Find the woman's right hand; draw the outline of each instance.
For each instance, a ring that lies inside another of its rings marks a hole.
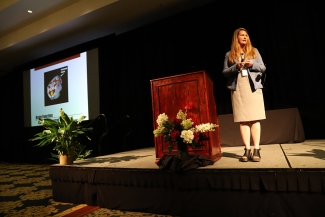
[[[242,69],[244,67],[245,63],[246,62],[238,62],[237,64],[237,68],[240,69]]]

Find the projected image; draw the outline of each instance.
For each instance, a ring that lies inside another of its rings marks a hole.
[[[44,95],[45,99],[44,100],[45,106],[68,102],[68,68],[67,66],[60,68],[47,72],[44,73],[44,91],[45,91]]]
[[[48,97],[52,100],[57,99],[60,95],[60,93],[62,89],[62,80],[60,76],[55,76],[50,82],[47,87],[47,93]]]
[[[40,126],[39,119],[49,118],[52,119],[58,119],[60,108],[64,109],[64,110],[69,117],[78,118],[81,116],[86,116],[86,120],[93,119],[97,117],[99,113],[99,88],[98,65],[98,52],[96,48],[88,51],[79,53],[44,64],[43,64],[24,72],[24,125],[27,127]]]
[[[89,118],[87,74],[87,53],[83,52],[39,67],[34,68],[30,70],[30,120],[31,126],[38,126],[39,124],[38,120],[46,118],[56,119],[59,115],[58,111],[62,108],[70,117],[79,117],[83,115]]]

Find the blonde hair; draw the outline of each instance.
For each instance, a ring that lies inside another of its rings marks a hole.
[[[239,28],[234,31],[232,41],[231,48],[228,60],[231,64],[235,63],[236,58],[238,60],[240,56],[241,50],[241,49],[240,45],[238,41],[238,36],[241,30],[246,32],[248,36],[247,39],[247,43],[245,47],[244,48],[245,55],[245,59],[250,58],[256,58],[256,54],[257,56],[255,49],[252,45],[249,37],[248,32],[245,28]]]

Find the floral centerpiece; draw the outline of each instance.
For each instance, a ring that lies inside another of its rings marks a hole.
[[[67,156],[72,155],[72,162],[75,158],[77,160],[89,156],[92,150],[85,150],[85,145],[80,144],[80,135],[84,135],[86,131],[91,131],[93,128],[83,128],[80,124],[85,118],[85,116],[81,116],[78,120],[73,119],[73,117],[69,117],[61,107],[60,111],[60,115],[59,119],[55,120],[51,119],[40,119],[39,123],[46,129],[41,132],[34,135],[34,138],[30,139],[29,141],[41,140],[36,146],[42,147],[50,144],[54,144],[53,150],[56,150],[60,156],[66,155]],[[90,139],[86,134],[85,136],[90,140]]]
[[[169,120],[169,117],[164,113],[159,115],[156,121],[158,126],[153,132],[155,137],[163,136],[164,141],[169,143],[168,146],[168,150],[171,152],[176,144],[180,148],[180,144],[190,145],[193,148],[204,145],[203,141],[210,139],[205,134],[206,132],[215,131],[215,129],[218,125],[212,123],[208,123],[198,124],[196,119],[193,115],[189,115],[188,111],[192,109],[193,105],[188,103],[185,107],[185,113],[181,110],[178,112],[175,119]]]

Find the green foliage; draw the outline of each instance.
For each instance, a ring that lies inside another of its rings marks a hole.
[[[91,128],[86,128],[79,125],[85,118],[85,116],[81,116],[78,120],[75,120],[71,117],[70,119],[61,107],[60,112],[60,118],[56,120],[50,119],[40,119],[39,121],[45,129],[41,132],[35,134],[33,138],[28,141],[36,141],[41,140],[36,146],[41,147],[52,144],[54,144],[53,150],[57,151],[59,155],[69,155],[71,150],[74,149],[75,153],[75,160],[82,159],[90,155],[91,150],[85,150],[85,146],[80,143],[80,136],[84,134],[90,141],[90,138],[84,133],[93,129]],[[52,157],[54,156],[52,153]]]

